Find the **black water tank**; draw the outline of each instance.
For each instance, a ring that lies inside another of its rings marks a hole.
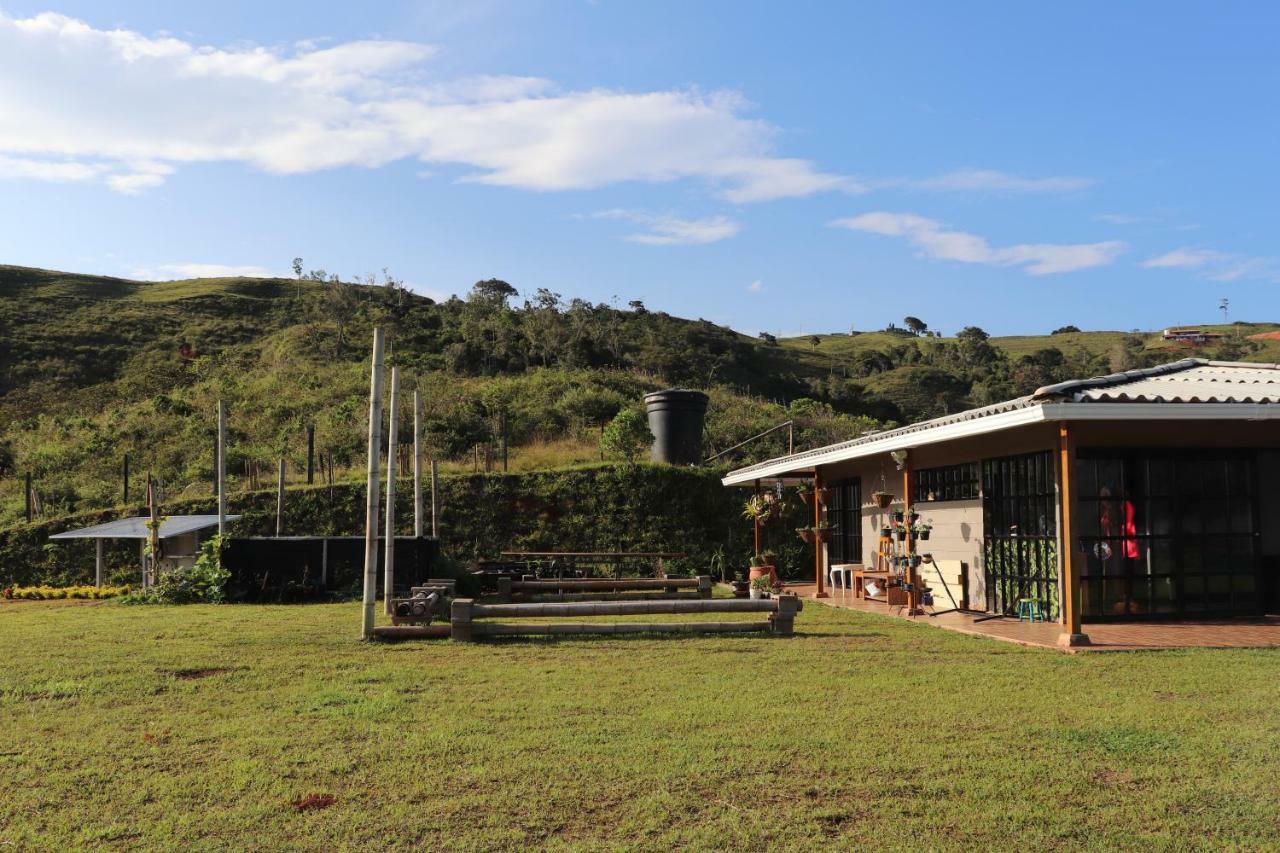
[[[648,424],[654,438],[651,454],[651,461],[680,465],[696,465],[702,461],[702,442],[704,418],[708,400],[707,395],[699,391],[680,389],[670,389],[645,395]]]

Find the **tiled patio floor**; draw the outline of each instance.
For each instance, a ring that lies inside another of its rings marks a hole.
[[[955,612],[934,616],[905,617],[905,610],[855,598],[851,591],[836,589],[820,602],[831,606],[904,618],[911,621],[968,634],[1031,646],[1059,649],[1065,651],[1123,651],[1204,647],[1233,648],[1280,647],[1280,617],[1269,617],[1263,620],[1225,620],[1190,622],[1145,622],[1121,624],[1087,624],[1083,627],[1092,641],[1092,645],[1065,649],[1056,644],[1062,628],[1058,623],[1032,623],[1004,617],[977,621],[981,616]],[[788,584],[787,589],[803,597],[812,598],[816,590],[815,584]]]

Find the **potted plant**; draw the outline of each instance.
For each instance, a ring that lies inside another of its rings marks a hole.
[[[913,526],[913,538],[923,541],[927,541],[930,537],[930,532],[932,528],[931,522],[926,521],[917,524]]]
[[[908,519],[909,523],[914,524],[919,520],[920,516],[918,512],[914,510],[909,513]]]
[[[814,498],[814,488],[812,484],[807,482],[801,484],[797,487],[796,494],[806,505],[811,506]]]
[[[871,497],[879,509],[888,509],[893,503],[895,496],[892,494],[881,490],[873,491]]]
[[[744,517],[754,522],[765,524],[775,518],[781,508],[775,495],[771,492],[763,492],[751,496],[745,503],[743,513]]]
[[[774,578],[767,574],[756,578],[751,582],[750,589],[750,597],[753,599],[769,599],[776,589]]]
[[[899,525],[895,529],[897,541],[905,541],[907,537],[908,528],[904,525]]]
[[[760,577],[764,576],[776,579],[776,553],[770,550],[765,550],[753,556],[750,561],[749,581],[753,582]]]
[[[903,523],[904,519],[904,512],[901,510],[897,510],[892,513],[892,519],[895,523],[899,524]]]
[[[807,544],[812,544],[815,540],[815,532],[813,528],[807,527],[801,527],[796,529],[796,531],[800,539]]]
[[[821,521],[811,529],[814,536],[814,541],[824,543],[829,542],[833,534],[834,528],[829,522]]]

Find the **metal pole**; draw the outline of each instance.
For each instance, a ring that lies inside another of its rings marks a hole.
[[[282,536],[284,509],[285,487],[285,458],[280,458],[278,462],[277,495],[276,532],[277,537]]]
[[[433,538],[438,538],[438,492],[437,488],[438,478],[438,460],[431,459],[430,472],[431,510],[431,534]]]
[[[24,484],[25,508],[26,521],[30,524],[33,520],[32,487],[32,477],[29,471],[25,473]]]
[[[98,537],[95,541],[96,545],[95,564],[95,585],[98,589],[102,587],[104,568],[104,540]]]
[[[415,389],[413,393],[413,465],[414,523],[414,538],[422,538],[424,529],[423,518],[424,514],[421,473],[421,466],[422,460],[420,439],[421,435],[421,404],[419,391]]]
[[[226,413],[224,401],[219,400],[217,404],[216,482],[217,483],[218,533],[220,537],[225,535],[226,515],[225,446]]]
[[[379,463],[382,392],[384,332],[380,327],[374,329],[371,374],[368,447],[364,579],[362,617],[362,635],[364,639],[371,639],[374,625],[377,576],[377,560],[379,505]]]
[[[392,366],[390,381],[389,418],[387,449],[387,463],[385,529],[384,582],[384,606],[386,614],[391,615],[393,611],[393,592],[394,588],[396,479],[398,463],[398,395],[399,377],[398,366]]]

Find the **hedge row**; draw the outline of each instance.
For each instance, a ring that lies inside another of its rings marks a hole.
[[[531,473],[454,475],[441,477],[439,529],[444,553],[463,561],[496,556],[504,550],[676,551],[689,556],[669,563],[669,571],[694,573],[710,571],[715,553],[721,548],[731,567],[744,568],[751,544],[749,524],[741,517],[742,492],[721,486],[721,471],[644,464],[597,466]],[[79,584],[93,579],[93,543],[88,541],[49,542],[50,534],[144,512],[134,505],[27,524],[0,531],[0,585]],[[285,534],[362,534],[366,492],[360,484],[292,488],[286,495]],[[274,534],[276,493],[268,490],[230,496],[228,511],[244,516],[232,529],[237,536]],[[138,570],[138,543],[116,542],[108,549],[108,581],[130,582]],[[804,576],[812,564],[812,551],[802,547],[795,537],[774,534],[769,544],[781,552],[783,571]],[[399,481],[397,509],[402,534],[412,531],[412,484]],[[164,505],[164,514],[196,514],[217,512],[211,497]]]

